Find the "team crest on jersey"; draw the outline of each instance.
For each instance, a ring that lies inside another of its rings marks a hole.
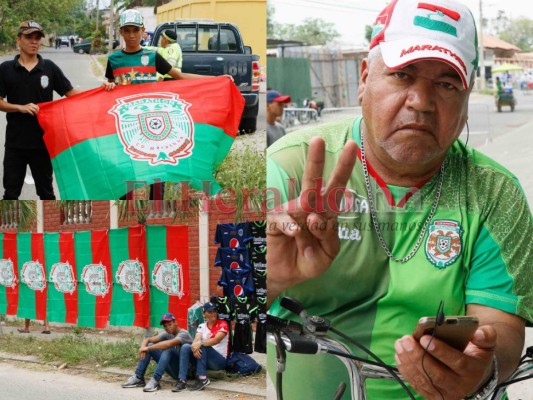
[[[41,77],[40,82],[43,89],[46,89],[49,85],[49,80],[48,76],[44,75],[42,76]]]
[[[144,94],[138,94],[117,99],[114,107],[108,112],[115,116],[116,128],[125,152],[134,160],[147,162],[151,165],[166,164],[177,165],[180,158],[185,158],[190,156],[194,147],[194,127],[191,115],[188,111],[190,103],[180,99],[178,94],[162,92],[158,93]]]
[[[146,291],[145,284],[144,270],[142,262],[138,260],[127,260],[120,263],[119,267],[116,274],[116,282],[122,286],[124,290],[131,293],[142,294]]]
[[[44,291],[47,285],[45,271],[43,265],[37,261],[29,261],[24,263],[21,271],[21,281],[25,283],[31,289],[35,291]]]
[[[0,259],[0,285],[11,288],[15,287],[17,283],[17,278],[15,274],[14,267],[13,263],[11,259]]]
[[[54,287],[60,292],[72,294],[76,290],[77,282],[72,265],[67,262],[60,262],[52,265],[50,276],[50,280],[54,283]]]
[[[462,243],[461,241],[462,231],[460,226],[457,222],[449,220],[436,220],[429,228],[428,237],[426,241],[426,255],[429,261],[438,268],[442,269],[450,265],[457,259],[461,252],[462,248]]]
[[[108,293],[110,288],[110,284],[105,266],[101,262],[97,264],[92,264],[86,265],[83,269],[81,279],[85,285],[87,293],[91,294],[91,295],[104,297]]]
[[[152,284],[162,291],[170,295],[180,298],[184,296],[183,287],[183,276],[181,264],[175,259],[173,260],[161,260],[156,263],[152,273]]]
[[[149,56],[147,55],[142,55],[141,58],[141,63],[143,66],[147,66],[149,63]]]

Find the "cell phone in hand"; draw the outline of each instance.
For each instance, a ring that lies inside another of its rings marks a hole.
[[[434,337],[463,352],[479,325],[478,317],[466,316],[449,316],[444,318],[442,324],[438,325],[435,317],[424,317],[420,318],[413,334],[414,338],[418,340],[425,335],[431,335],[435,332]]]

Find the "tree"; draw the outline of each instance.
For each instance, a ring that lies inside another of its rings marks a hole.
[[[340,35],[335,28],[335,23],[327,22],[320,18],[306,18],[300,25],[288,24],[275,24],[275,38],[289,40],[302,41],[309,45],[322,45],[332,41]]]
[[[365,39],[370,43],[372,37],[373,27],[370,25],[365,25]]]
[[[533,20],[525,17],[518,17],[520,18],[512,19],[507,27],[504,31],[500,33],[500,39],[513,44],[518,47],[524,52],[528,52],[533,51]]]

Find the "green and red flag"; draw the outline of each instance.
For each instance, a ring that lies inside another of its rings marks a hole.
[[[76,267],[76,262],[74,240],[74,232],[58,232],[50,233],[48,232],[44,234],[44,244],[46,265],[48,273],[48,297],[47,314],[49,322],[56,322],[76,324],[78,316],[78,285]]]
[[[34,233],[24,232],[17,234],[17,256],[19,283],[19,301],[17,315],[20,318],[25,318],[43,320],[47,319],[47,293],[48,287],[44,245],[43,237],[43,233]]]
[[[41,104],[38,119],[45,133],[44,139],[50,155],[62,199],[116,199],[133,189],[142,185],[168,181],[177,182],[189,182],[191,187],[214,194],[220,190],[220,186],[214,179],[215,168],[226,156],[237,134],[244,103],[244,99],[235,85],[226,77],[218,77],[120,86],[108,92],[101,88],[90,90],[71,97]]]
[[[109,239],[110,253],[113,277],[113,293],[112,297],[109,324],[117,326],[135,326],[145,328],[149,327],[150,311],[149,279],[146,252],[146,232],[143,225],[132,227],[109,230]]]
[[[166,226],[148,225],[146,228],[147,248],[150,282],[150,326],[158,326],[162,315],[167,312],[171,312],[175,315],[179,326],[185,328],[187,324],[187,314],[190,301],[189,266],[188,241],[188,226]]]
[[[17,256],[17,234],[13,232],[9,232],[7,233],[0,233],[0,314],[17,315],[19,284]]]
[[[109,247],[109,237],[107,229],[90,231],[75,232],[74,234],[76,261],[78,276],[78,326],[92,327],[102,329],[106,327],[109,319],[111,304],[113,279]]]

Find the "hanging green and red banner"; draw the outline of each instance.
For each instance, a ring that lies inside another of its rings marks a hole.
[[[0,233],[0,241],[1,245],[0,252],[0,314],[16,315],[18,306],[19,276],[18,277],[17,234],[15,233]]]
[[[188,246],[188,231],[186,226],[160,226],[150,225],[146,227],[147,247],[150,282],[150,326],[158,326],[162,314],[170,311],[175,315],[179,326],[183,327],[187,326],[187,312],[190,305]]]
[[[187,325],[187,310],[190,305],[188,237],[187,226],[140,226],[126,228],[77,232],[29,233],[0,233],[0,314],[16,315],[20,318],[25,318],[72,324],[101,329],[108,325],[147,327],[158,326],[161,315],[167,312],[174,312],[181,327]]]
[[[47,318],[47,298],[48,284],[47,280],[48,272],[46,268],[43,235],[42,233],[32,233],[24,232],[17,234],[17,256],[19,283],[19,297],[17,315],[20,318],[25,318],[43,320]]]
[[[101,329],[105,328],[108,322],[109,318],[111,303],[113,280],[109,247],[109,236],[107,230],[93,230],[74,233],[77,273],[77,278],[79,287],[78,294],[78,326],[91,327]]]

